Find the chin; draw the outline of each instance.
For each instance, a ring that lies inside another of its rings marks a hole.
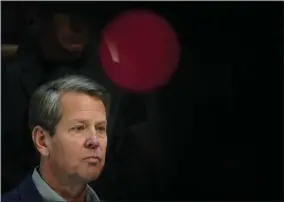
[[[78,59],[82,57],[83,53],[84,52],[69,52],[72,54],[73,58]]]
[[[97,173],[99,174],[88,176],[84,176],[82,177],[86,183],[89,183],[93,181],[97,180],[100,175],[100,173]]]
[[[84,173],[83,172],[81,176],[84,180],[85,178],[85,181],[89,181],[88,182],[96,180],[100,175],[101,173],[101,168],[100,170],[95,168],[93,171],[88,171]]]

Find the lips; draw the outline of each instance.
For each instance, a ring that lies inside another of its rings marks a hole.
[[[79,44],[71,44],[70,49],[73,51],[82,51],[84,48],[83,43]]]
[[[62,45],[68,50],[72,52],[79,52],[83,51],[85,44],[86,44],[84,39],[82,38],[77,38],[77,39],[66,37],[62,37],[61,40]]]
[[[92,157],[87,157],[83,159],[89,163],[98,163],[102,160],[100,158],[95,156],[90,156]]]

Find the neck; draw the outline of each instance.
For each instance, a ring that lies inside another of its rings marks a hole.
[[[40,166],[40,173],[43,179],[55,192],[68,201],[70,200],[73,201],[83,202],[85,198],[85,192],[86,184],[78,183],[77,181],[77,183],[71,180],[67,177],[63,178],[61,174],[53,172],[49,164],[46,162],[41,161]]]

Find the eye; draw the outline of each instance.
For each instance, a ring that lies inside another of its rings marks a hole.
[[[85,130],[85,126],[83,125],[77,125],[71,128],[71,130],[75,132],[81,132]]]
[[[96,130],[101,133],[104,133],[106,131],[106,127],[102,126],[98,126],[97,128],[96,126]]]

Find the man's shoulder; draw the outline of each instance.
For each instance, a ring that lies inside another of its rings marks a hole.
[[[17,187],[10,191],[6,193],[1,196],[1,201],[4,202],[38,202],[42,201],[42,199],[39,194],[33,182],[31,174],[29,174]]]
[[[16,188],[12,190],[7,193],[5,193],[5,194],[1,196],[1,202],[16,202],[21,201],[19,195],[18,189]]]

